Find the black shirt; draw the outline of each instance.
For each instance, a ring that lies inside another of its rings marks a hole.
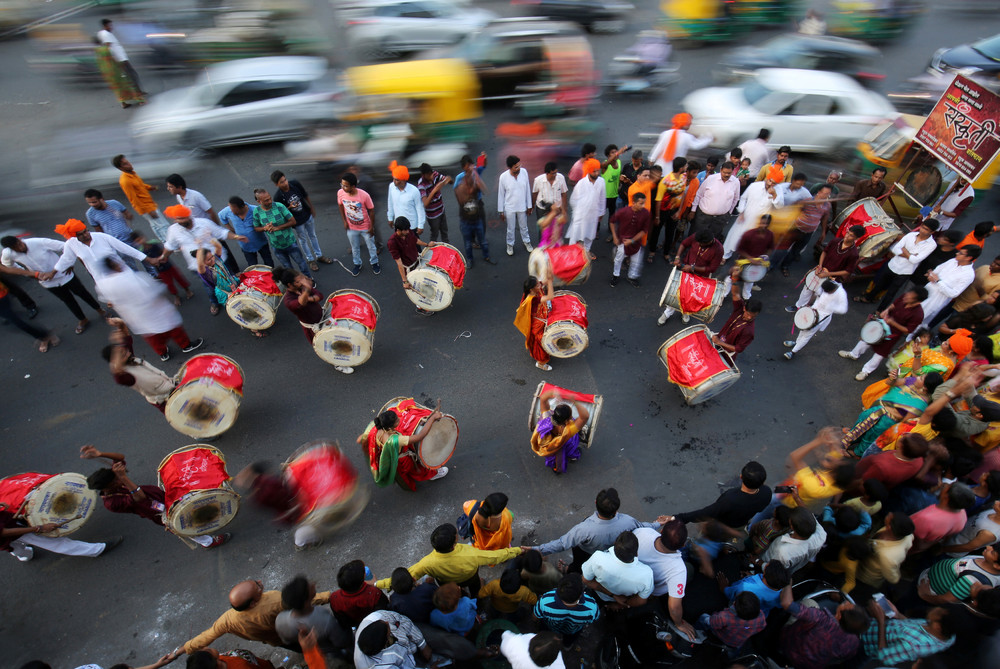
[[[757,492],[752,494],[742,492],[740,488],[731,489],[721,494],[715,502],[701,509],[685,513],[677,514],[677,518],[686,523],[703,521],[709,519],[714,519],[731,528],[743,528],[755,514],[761,511],[770,503],[772,496],[771,489],[763,485]]]
[[[280,189],[276,190],[273,196],[274,201],[283,203],[293,216],[297,225],[307,222],[312,215],[312,211],[307,201],[308,195],[301,183],[296,180],[288,179],[289,189],[287,192]]]

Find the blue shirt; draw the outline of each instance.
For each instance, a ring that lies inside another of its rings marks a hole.
[[[231,225],[236,234],[247,236],[248,242],[238,242],[241,249],[248,252],[257,252],[266,247],[268,243],[265,235],[253,226],[253,213],[257,206],[248,203],[246,216],[242,218],[233,212],[231,207],[227,206],[219,212],[218,216],[223,225]]]
[[[784,204],[786,207],[801,201],[812,199],[813,197],[808,188],[804,186],[792,191],[790,182],[776,184],[775,188],[781,190],[783,196]]]
[[[90,207],[86,213],[87,222],[93,227],[100,227],[103,232],[121,241],[128,243],[128,236],[133,231],[124,216],[125,208],[117,199],[105,200],[105,208],[101,210]]]
[[[724,594],[732,602],[736,595],[745,591],[755,594],[759,598],[761,610],[766,616],[772,608],[776,608],[780,606],[780,597],[781,591],[770,588],[764,584],[763,576],[760,574],[744,578],[725,589]]]
[[[455,610],[449,613],[444,613],[435,608],[430,615],[431,624],[444,630],[463,635],[470,631],[474,626],[476,621],[476,603],[468,597],[462,597]]]
[[[538,600],[534,608],[534,615],[545,623],[547,627],[553,631],[564,634],[574,634],[596,621],[600,616],[600,610],[596,600],[590,593],[585,591],[576,605],[571,607],[566,606],[558,597],[554,589],[542,595]]]
[[[411,224],[411,230],[416,231],[423,230],[426,222],[426,212],[421,200],[419,188],[408,182],[402,192],[395,184],[391,183],[388,188],[388,201],[387,212],[388,220],[394,222],[397,217],[405,217]]]

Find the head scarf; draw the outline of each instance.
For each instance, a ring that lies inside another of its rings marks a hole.
[[[601,162],[596,159],[592,158],[584,161],[583,166],[582,165],[584,174],[588,175],[592,174],[594,170],[599,170],[601,166]]]
[[[181,204],[177,204],[166,208],[163,213],[168,217],[174,219],[187,218],[191,216],[191,210],[187,207]]]
[[[958,359],[962,359],[970,353],[973,347],[973,340],[970,335],[973,333],[966,329],[957,329],[955,334],[951,336],[948,340],[949,347],[956,355]]]
[[[393,179],[403,180],[405,181],[409,179],[409,173],[408,168],[404,165],[399,165],[396,161],[392,161],[389,166]]]
[[[86,226],[81,220],[70,218],[66,223],[55,227],[54,231],[67,239],[71,239],[75,238],[77,234],[86,230]]]
[[[767,178],[776,183],[782,183],[785,178],[784,172],[781,167],[772,164],[767,174]]]
[[[690,125],[692,121],[692,116],[687,113],[678,113],[673,116],[672,121],[672,132],[666,148],[661,158],[666,162],[672,161],[675,156],[679,133],[683,129]]]

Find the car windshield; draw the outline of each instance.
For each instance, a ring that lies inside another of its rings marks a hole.
[[[485,32],[474,32],[458,44],[454,49],[450,55],[451,57],[463,59],[469,62],[477,62],[487,52],[489,45],[493,40],[491,36]]]
[[[774,91],[759,83],[756,79],[748,82],[743,88],[743,92],[748,104],[756,107],[758,103]]]
[[[1000,62],[1000,35],[995,36],[982,40],[973,44],[972,48],[979,53],[989,59]]]

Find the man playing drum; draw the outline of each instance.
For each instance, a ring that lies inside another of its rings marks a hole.
[[[272,271],[272,278],[277,282],[284,284],[287,288],[283,301],[286,308],[297,318],[310,345],[312,345],[316,328],[323,320],[323,296],[315,287],[315,281],[301,273],[289,268],[277,268]],[[353,374],[353,368],[335,365],[334,369],[344,374]]]
[[[884,290],[885,294],[875,310],[880,311],[886,309],[892,302],[897,292],[911,277],[917,266],[937,248],[937,243],[932,237],[939,227],[937,219],[925,219],[917,229],[905,235],[891,247],[892,258],[878,271],[869,289],[863,295],[854,297],[854,302],[872,303],[877,295]]]
[[[547,323],[551,302],[554,297],[552,278],[548,277],[544,283],[540,282],[536,277],[531,276],[524,282],[522,299],[515,318],[514,324],[525,337],[525,347],[536,361],[535,366],[543,371],[551,371],[552,367],[548,364],[550,357],[541,343]]]
[[[703,228],[696,233],[687,237],[682,241],[674,260],[673,264],[682,271],[691,273],[708,278],[718,269],[722,262],[723,256],[723,245],[715,237],[711,230]],[[665,325],[667,321],[675,312],[674,308],[667,306],[657,321],[657,325]],[[688,322],[690,317],[686,314],[682,314],[683,322]]]
[[[866,379],[892,351],[896,344],[919,327],[924,317],[921,302],[927,298],[927,289],[921,286],[916,286],[898,298],[885,310],[878,313],[878,317],[890,328],[889,333],[879,342],[871,344],[861,339],[851,351],[842,350],[838,351],[839,357],[856,360],[870,349],[875,353],[854,378],[860,381]]]
[[[798,309],[812,304],[821,294],[820,285],[824,279],[831,279],[843,284],[855,270],[859,259],[858,252],[858,241],[865,233],[865,226],[855,225],[850,227],[843,238],[836,238],[827,245],[820,257],[818,264],[812,271],[815,279],[811,282],[807,276],[801,292],[794,306],[786,306],[785,311],[792,314]]]
[[[822,293],[816,300],[811,307],[814,311],[816,322],[809,327],[801,327],[795,340],[783,341],[784,346],[793,349],[784,354],[785,359],[789,360],[807,344],[815,334],[826,329],[834,314],[846,314],[849,306],[848,296],[842,284],[830,279],[824,279],[821,285]]]
[[[412,233],[409,220],[402,216],[397,216],[393,223],[395,231],[387,243],[390,254],[395,261],[405,290],[414,290],[408,279],[408,272],[416,268],[418,264],[419,254],[418,247],[436,247],[437,242],[424,242],[417,237],[418,233]],[[435,312],[416,307],[417,314],[429,315]]]
[[[743,233],[736,248],[737,257],[736,268],[740,269],[741,276],[748,271],[746,265],[757,266],[762,278],[766,272],[766,259],[775,247],[775,238],[773,233],[769,228],[772,218],[771,214],[762,214],[757,226]],[[743,277],[742,297],[745,300],[750,298],[756,282]],[[731,289],[732,277],[727,275],[725,285],[727,292]]]
[[[118,318],[109,318],[107,322],[113,328],[110,338],[110,344],[102,350],[102,355],[109,364],[112,376],[117,384],[131,388],[142,395],[148,402],[162,413],[165,409],[166,402],[176,385],[176,381],[165,373],[142,359],[135,357],[130,333],[124,321]]]
[[[579,431],[586,425],[589,415],[586,405],[578,401],[574,405],[578,414],[575,420],[572,416],[572,409],[567,403],[560,404],[550,411],[543,411],[531,437],[531,446],[534,453],[545,458],[545,465],[558,474],[565,473],[568,462],[579,460],[581,455]],[[555,389],[542,394],[539,399],[540,406],[549,407],[549,401],[557,396]]]
[[[39,525],[31,525],[16,517],[13,512],[0,503],[0,549],[9,552],[21,562],[30,561],[34,556],[34,547],[42,548],[54,553],[71,556],[97,557],[108,552],[120,544],[124,538],[118,536],[99,543],[93,543],[74,540],[67,537],[50,537],[45,535],[58,529],[60,524],[52,522]]]
[[[374,419],[357,438],[357,443],[366,447],[370,463],[370,467],[377,487],[387,487],[395,481],[400,486],[416,492],[416,482],[441,479],[448,474],[448,468],[443,466],[436,469],[430,469],[424,466],[420,460],[415,446],[427,437],[434,423],[442,417],[439,399],[436,410],[429,415],[421,431],[411,436],[402,435],[397,430],[399,423],[399,416],[391,411],[384,411]]]
[[[731,293],[733,304],[733,312],[718,334],[713,335],[711,341],[715,346],[728,352],[733,359],[747,347],[753,340],[755,335],[754,322],[756,318],[762,310],[763,306],[761,301],[755,298],[743,300],[740,295],[740,291],[736,284],[739,279],[739,269],[734,267],[730,277],[732,286]]]

